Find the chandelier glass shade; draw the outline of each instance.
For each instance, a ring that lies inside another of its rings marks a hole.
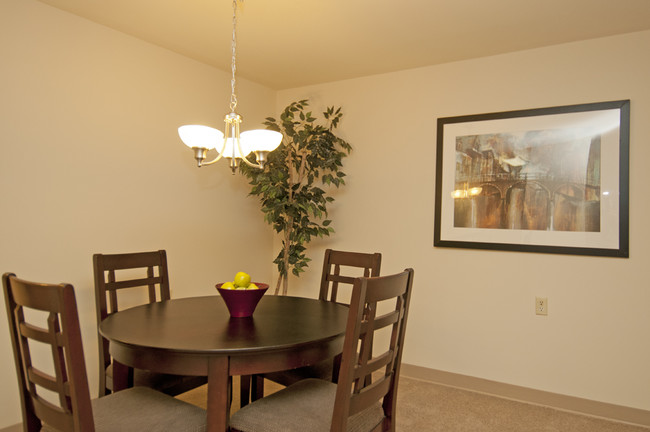
[[[263,169],[266,162],[268,153],[276,149],[280,144],[283,138],[281,133],[269,130],[253,130],[240,133],[241,116],[236,113],[237,99],[235,90],[236,78],[235,74],[236,68],[236,24],[237,0],[233,0],[233,23],[231,71],[232,69],[230,113],[226,115],[224,120],[225,126],[224,133],[212,127],[200,125],[186,125],[179,127],[178,132],[182,141],[193,150],[195,158],[199,167],[212,164],[225,157],[230,159],[230,164],[233,174],[241,161],[252,167]],[[212,150],[216,150],[218,154],[214,159],[206,162],[207,153]],[[251,152],[255,154],[256,163],[249,161],[248,156]]]

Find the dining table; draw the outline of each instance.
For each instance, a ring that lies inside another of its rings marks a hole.
[[[125,309],[110,315],[99,324],[99,333],[109,341],[109,350],[114,362],[113,383],[115,391],[128,387],[133,367],[168,374],[207,376],[207,432],[225,432],[228,428],[232,376],[260,374],[306,366],[333,357],[341,352],[349,308],[339,303],[300,297],[264,295],[251,317],[231,318],[222,298],[218,295],[211,296],[180,298]]]

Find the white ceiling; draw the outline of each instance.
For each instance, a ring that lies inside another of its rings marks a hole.
[[[467,59],[581,40],[650,29],[650,0],[245,0],[239,5],[237,31],[237,75],[276,89],[296,87]],[[230,72],[232,26],[232,0],[38,0],[48,4]]]

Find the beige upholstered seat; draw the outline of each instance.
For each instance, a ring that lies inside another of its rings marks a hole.
[[[178,400],[147,387],[135,387],[99,398],[91,401],[95,432],[144,432],[148,431],[191,432],[206,432],[206,412],[198,407]],[[59,432],[46,425],[41,430],[47,432]]]
[[[395,417],[399,374],[412,286],[413,270],[408,269],[401,273],[383,277],[355,279],[352,295],[339,376],[336,385],[326,380],[306,379],[250,404],[232,415],[230,425],[232,430],[244,432],[366,432],[395,431]],[[390,329],[390,337],[379,339],[373,338],[374,332],[384,328]],[[381,302],[381,312],[391,310],[378,316],[377,304]],[[370,373],[373,377],[372,383],[366,378]]]
[[[307,432],[330,432],[331,423],[337,385],[328,381],[316,379],[305,379],[281,391],[272,394],[253,403],[250,414],[245,411],[241,414],[235,413],[231,421],[231,427],[237,430],[248,432],[291,432],[296,431]],[[346,432],[368,432],[381,423],[384,417],[380,402],[378,402],[367,409],[353,416],[348,420]]]
[[[17,279],[14,274],[6,273],[3,277],[5,300],[19,386],[24,429],[28,432],[46,431],[85,432],[141,432],[145,431],[190,432],[202,432],[206,430],[206,412],[202,409],[146,387],[135,387],[91,401],[88,386],[76,301],[73,286],[66,284],[41,284]],[[35,343],[48,345],[49,362],[32,355],[31,347]]]

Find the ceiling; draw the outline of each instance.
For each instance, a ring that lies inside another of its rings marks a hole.
[[[275,89],[283,89],[377,74],[582,40],[650,29],[650,0],[244,0],[239,6],[237,24],[237,76],[246,78]],[[232,0],[38,0],[45,3],[205,63],[230,72],[232,28]]]

